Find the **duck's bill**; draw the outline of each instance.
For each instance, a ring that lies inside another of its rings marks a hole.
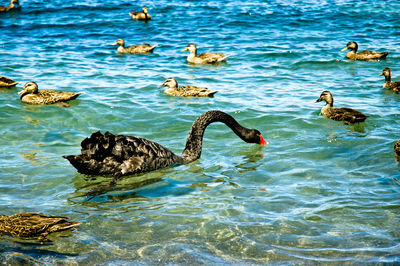
[[[341,50],[342,52],[347,50],[348,49],[347,46],[342,49]]]
[[[110,45],[118,45],[117,42],[115,42]]]
[[[188,49],[186,46],[185,48],[180,51],[187,51]]]
[[[161,85],[156,88],[161,88],[165,86],[164,84]]]
[[[318,99],[313,102],[316,103],[317,103],[321,101],[322,100]]]
[[[23,94],[25,91],[26,90],[21,90],[23,91],[19,91],[18,94],[19,95]]]
[[[384,75],[383,71],[379,76],[380,76]]]

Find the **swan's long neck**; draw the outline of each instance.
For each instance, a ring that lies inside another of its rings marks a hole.
[[[200,158],[202,149],[202,145],[203,137],[206,127],[211,123],[216,122],[221,122],[227,125],[238,136],[242,139],[247,142],[245,138],[246,131],[250,130],[243,127],[231,116],[223,112],[215,110],[213,110],[205,113],[198,117],[194,122],[188,135],[185,150],[181,153],[185,163],[188,163],[196,160]]]

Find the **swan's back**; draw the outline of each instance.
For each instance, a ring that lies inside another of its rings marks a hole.
[[[90,137],[83,140],[81,144],[82,147],[80,155],[74,156],[75,155],[64,156],[80,173],[94,175],[128,175],[150,171],[171,166],[176,163],[183,164],[183,159],[172,152],[168,149],[157,143],[143,138],[121,135],[115,135],[108,132],[104,134],[95,131]]]

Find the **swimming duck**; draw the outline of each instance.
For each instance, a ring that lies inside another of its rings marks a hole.
[[[331,92],[329,91],[323,91],[320,96],[315,102],[316,103],[321,101],[325,101],[326,105],[321,109],[321,114],[330,119],[337,121],[343,121],[347,124],[352,123],[363,122],[369,117],[364,114],[358,111],[351,108],[347,108],[343,107],[341,108],[337,108],[333,107],[333,97]]]
[[[39,213],[32,213],[21,213],[15,214],[11,216],[4,215],[0,215],[0,232],[12,235],[12,236],[25,239],[28,238],[36,238],[40,239],[45,240],[47,235],[53,232],[71,229],[80,225],[80,222],[71,221],[67,221],[68,217],[50,215]]]
[[[148,44],[143,44],[135,45],[125,48],[125,43],[123,39],[119,39],[114,43],[111,45],[119,45],[118,49],[117,47],[117,52],[122,53],[141,54],[145,54],[153,52],[154,48],[157,47],[157,44],[152,46]]]
[[[396,157],[400,158],[400,139],[399,139],[394,146],[395,153]]]
[[[0,76],[0,87],[12,87],[19,83],[13,80],[6,77]]]
[[[383,69],[383,71],[380,75],[380,76],[384,75],[385,77],[385,82],[383,86],[383,88],[388,88],[386,89],[392,90],[396,93],[399,93],[400,91],[400,81],[394,82],[391,81],[391,69],[387,67]]]
[[[204,113],[197,118],[193,123],[187,138],[186,145],[181,156],[175,154],[170,150],[155,142],[139,137],[120,135],[115,135],[108,132],[104,133],[96,132],[81,142],[81,154],[64,156],[78,171],[79,173],[91,175],[113,175],[113,180],[109,185],[114,185],[118,178],[121,176],[143,173],[159,169],[192,162],[200,158],[204,133],[208,125],[214,122],[221,122],[228,126],[234,133],[244,141],[248,143],[255,143],[265,146],[267,143],[263,138],[260,132],[255,129],[249,129],[242,126],[230,115],[218,110],[212,110]]]
[[[0,12],[6,12],[11,10],[12,9],[16,8],[14,4],[17,4],[19,7],[20,5],[18,0],[10,0],[10,2],[8,6],[0,6]]]
[[[32,104],[51,104],[59,102],[63,102],[75,99],[84,92],[77,92],[79,93],[71,92],[60,91],[48,90],[43,90],[39,91],[38,86],[35,82],[31,81],[32,82],[27,82],[24,86],[23,90],[19,92],[21,101],[25,103]]]
[[[212,97],[218,91],[212,91],[206,88],[194,86],[192,85],[186,85],[178,87],[178,84],[175,78],[169,78],[158,88],[165,87],[163,86],[169,87],[163,92],[169,95],[175,96],[188,97],[192,96],[195,97]]]
[[[150,20],[151,18],[151,17],[148,13],[147,6],[144,6],[142,9],[143,12],[130,12],[129,15],[130,15],[132,19],[141,20]]]
[[[195,64],[200,64],[215,63],[224,61],[230,56],[220,53],[204,53],[197,55],[197,48],[195,44],[194,43],[190,43],[181,51],[186,51],[187,49],[190,53],[187,58],[187,62]]]
[[[366,61],[373,60],[384,59],[390,53],[388,52],[377,52],[368,50],[362,51],[357,53],[358,48],[358,44],[356,42],[350,41],[352,42],[347,43],[346,47],[345,47],[340,51],[346,51],[344,50],[350,49],[350,51],[346,54],[346,58],[353,60],[368,60]]]

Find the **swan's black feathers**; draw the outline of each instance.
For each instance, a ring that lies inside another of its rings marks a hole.
[[[81,144],[81,155],[73,156],[65,156],[79,172],[85,174],[108,175],[128,175],[150,171],[171,166],[175,163],[183,163],[183,160],[168,149],[159,144],[144,138],[135,137],[131,136],[117,135],[107,132],[104,135],[99,132],[95,132],[90,137],[83,140]]]

